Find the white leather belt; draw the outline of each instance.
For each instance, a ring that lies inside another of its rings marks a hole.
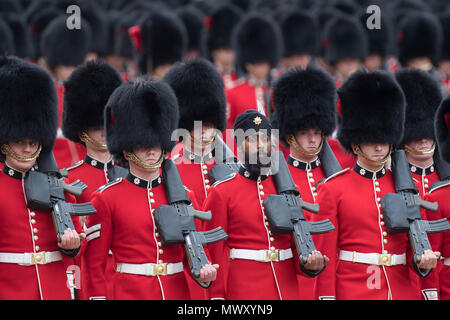
[[[51,252],[41,251],[43,252],[31,253],[10,253],[0,252],[0,263],[14,263],[27,266],[38,264],[45,264],[63,260],[62,255],[59,251],[55,251]]]
[[[239,249],[234,249],[234,248],[230,250],[230,259],[242,259],[258,261],[260,262],[281,261],[293,258],[293,254],[291,249],[279,249],[261,250]]]
[[[406,254],[402,254],[398,255],[393,254],[365,253],[361,253],[353,251],[349,251],[341,250],[339,256],[340,260],[348,261],[356,263],[361,263],[373,265],[393,266],[396,265],[406,265]]]
[[[450,258],[444,258],[444,263],[443,264],[447,266],[450,266]]]
[[[151,263],[139,264],[121,263],[117,263],[116,271],[120,273],[124,273],[140,275],[149,276],[166,275],[170,275],[178,273],[183,272],[184,269],[182,261],[177,263],[163,263],[157,264]]]

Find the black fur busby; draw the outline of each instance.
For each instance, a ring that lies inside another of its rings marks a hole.
[[[25,20],[21,15],[11,13],[4,16],[4,18],[10,28],[13,36],[14,50],[14,55],[21,58],[31,58],[33,54],[33,51],[29,29],[29,28]],[[3,36],[1,37],[2,41],[5,41]]]
[[[338,89],[338,94],[341,104],[341,112],[342,116],[338,131],[337,137],[342,146],[349,152],[352,152],[351,144],[356,144],[372,142],[388,143],[398,145],[402,140],[404,129],[406,104],[404,95],[401,88],[392,75],[384,71],[375,71],[371,72],[363,71],[357,71],[348,78],[346,82]]]
[[[450,60],[450,10],[446,12],[445,13],[438,16],[443,32],[443,42],[440,59],[443,60]]]
[[[113,92],[108,101],[105,108],[105,126],[107,146],[114,158],[126,163],[122,153],[123,150],[132,152],[135,147],[146,147],[150,148],[160,145],[163,150],[167,152],[171,151],[175,145],[175,141],[172,141],[171,136],[173,132],[177,127],[179,120],[179,108],[175,94],[168,84],[162,81],[157,81],[144,78],[140,78],[132,83],[124,83]]]
[[[295,11],[285,15],[281,20],[280,25],[284,41],[283,40],[284,45],[283,56],[287,57],[299,54],[308,54],[314,56],[318,54],[320,36],[319,35],[319,26],[315,16],[310,13],[299,11]]]
[[[323,41],[325,59],[327,60],[327,63],[331,65],[340,60],[347,58],[351,58],[363,60],[368,56],[368,41],[367,36],[360,22],[353,18],[348,16],[341,15],[330,20],[324,28]]]
[[[184,6],[177,11],[177,14],[183,23],[186,29],[188,38],[188,43],[187,50],[197,50],[200,56],[206,56],[206,39],[207,33],[206,27],[203,20],[204,18],[203,13],[198,9],[192,6]]]
[[[282,52],[282,39],[280,29],[274,20],[268,16],[258,13],[250,13],[245,16],[233,30],[232,41],[232,47],[236,53],[236,65],[238,70],[245,70],[245,64],[250,63],[267,62],[274,68],[277,64]]]
[[[81,20],[81,29],[69,29],[66,24],[67,16],[63,15],[56,18],[48,24],[41,37],[40,44],[41,52],[48,66],[52,69],[60,65],[73,66],[77,66],[83,62],[90,47],[91,37],[90,27],[86,20]]]
[[[181,61],[187,49],[188,41],[187,31],[182,21],[174,14],[170,12],[164,11],[162,12],[154,12],[145,19],[141,27],[142,52],[146,58],[146,70],[141,70],[142,74],[146,74],[148,70],[154,70],[156,67],[167,64],[173,64],[178,61]]]
[[[428,57],[434,65],[439,61],[443,39],[442,28],[437,18],[432,14],[424,12],[411,12],[401,20],[398,30],[398,58],[400,63],[406,67],[408,60],[415,58]]]
[[[450,163],[450,95],[448,95],[447,98],[442,101],[435,115],[434,123],[435,133],[438,148],[441,158]]]
[[[74,142],[83,143],[79,138],[79,134],[91,127],[100,126],[104,124],[104,108],[112,92],[123,82],[119,72],[106,62],[99,60],[83,63],[75,69],[64,83],[65,88],[64,95],[62,119],[62,130],[65,137]]]
[[[365,9],[359,12],[360,21],[367,36],[369,46],[368,49],[368,54],[378,54],[384,59],[392,48],[394,39],[394,32],[393,23],[391,19],[388,14],[382,14],[380,17],[380,29],[370,29],[365,26],[371,14],[367,13]]]
[[[435,139],[433,126],[434,116],[437,109],[442,99],[442,95],[439,83],[431,75],[424,71],[417,69],[402,69],[395,74],[396,79],[403,91],[406,99],[406,108],[405,129],[403,139],[403,144],[414,140],[418,140],[426,138],[431,139]]]
[[[6,22],[2,19],[0,18],[0,53],[2,55],[12,55],[15,53],[14,40],[13,34],[10,28]]]
[[[36,5],[40,3],[44,4],[43,0],[42,2],[35,2],[28,7],[27,13],[31,15],[28,17],[28,21],[29,27],[32,46],[32,59],[36,61],[42,57],[42,54],[40,44],[42,35],[49,23],[59,16],[63,14],[59,9],[52,6],[45,8],[39,8],[40,10],[29,12]]]
[[[37,140],[42,144],[43,150],[51,150],[55,141],[58,127],[58,101],[56,92],[53,81],[48,73],[38,66],[29,63],[15,57],[9,57],[1,56],[0,61],[0,146],[10,141],[24,138],[28,138]]]
[[[319,128],[325,136],[331,135],[336,127],[336,107],[337,97],[335,84],[330,75],[321,69],[311,67],[306,69],[297,69],[289,70],[278,78],[273,87],[273,101],[278,120],[280,139],[285,141],[286,135],[294,134],[299,130],[311,128]]]
[[[243,13],[239,8],[231,4],[226,4],[217,8],[213,13],[210,18],[210,23],[208,31],[207,40],[207,45],[209,52],[222,47],[227,48],[232,48],[231,39],[231,31],[235,25],[237,25],[241,18]]]
[[[177,97],[180,110],[180,119],[178,127],[190,131],[194,129],[194,121],[201,121],[204,123],[211,123],[216,128],[222,132],[226,126],[226,101],[224,84],[221,76],[214,66],[208,61],[202,58],[180,62],[174,65],[163,78],[171,87],[174,91]]]

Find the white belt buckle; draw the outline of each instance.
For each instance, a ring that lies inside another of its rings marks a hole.
[[[271,249],[266,251],[266,262],[273,261],[277,262],[280,261],[280,250],[275,249]]]
[[[47,263],[45,257],[46,253],[45,251],[41,251],[43,252],[33,253],[31,255],[31,264],[45,264]]]
[[[378,264],[380,265],[387,266],[392,266],[392,255],[390,254],[379,254]]]

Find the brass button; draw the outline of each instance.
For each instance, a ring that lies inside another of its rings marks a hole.
[[[164,250],[163,252],[163,249],[159,249],[159,254],[163,254]]]
[[[154,199],[150,199],[150,203],[154,204],[155,202],[155,200]]]
[[[205,179],[205,183],[208,184],[211,182],[207,179]]]
[[[384,218],[383,214],[380,214],[380,219],[383,219]]]
[[[258,188],[259,186],[259,189],[263,189],[265,187],[263,185],[259,184]]]
[[[208,174],[208,171],[207,170],[203,170],[203,174],[206,175]]]
[[[35,212],[31,211],[33,212],[30,212],[31,217],[35,217],[36,213],[35,215]]]
[[[210,185],[206,185],[205,188],[205,189],[209,189],[210,187]]]
[[[149,196],[152,197],[154,196],[154,193],[153,192],[149,192]]]
[[[159,237],[159,233],[157,231],[155,234],[156,237]]]
[[[38,233],[38,229],[36,228],[34,228],[33,231],[34,233]]]
[[[274,239],[273,237],[272,237],[270,237],[270,241],[272,241],[273,243]]]
[[[388,242],[387,238],[386,240],[385,238],[383,241],[384,244],[387,244]]]
[[[35,250],[38,251],[40,250],[40,247],[39,246],[35,246]]]
[[[377,192],[380,192],[381,191],[379,187],[375,188],[376,193]]]
[[[206,165],[202,165],[202,169],[207,169],[207,166]]]
[[[36,236],[33,236],[33,238],[36,242],[38,240],[38,236],[34,235]]]
[[[31,219],[31,224],[36,224],[36,220],[35,219]]]
[[[384,231],[383,234],[384,238],[385,237],[388,235],[386,231]]]
[[[380,222],[381,226],[384,226],[386,224],[384,223],[386,222],[382,221]]]
[[[260,195],[263,196],[264,195],[264,191],[260,191]]]
[[[375,186],[379,186],[379,182],[377,181],[375,181]]]

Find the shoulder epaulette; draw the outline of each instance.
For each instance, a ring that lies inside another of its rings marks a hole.
[[[101,193],[105,190],[112,186],[117,184],[121,182],[123,178],[118,178],[104,185],[97,189],[97,192]]]
[[[440,181],[433,183],[428,193],[432,193],[434,191],[442,188],[448,186],[450,186],[450,180],[447,179],[447,180]]]
[[[350,168],[346,168],[342,170],[338,172],[337,172],[330,176],[326,178],[323,182],[326,182],[346,172],[349,170],[350,170]]]
[[[84,163],[84,160],[81,160],[71,166],[68,167],[62,170],[70,170],[78,167]]]
[[[212,186],[214,187],[218,185],[227,181],[229,181],[236,177],[236,172],[232,173],[215,182]]]

